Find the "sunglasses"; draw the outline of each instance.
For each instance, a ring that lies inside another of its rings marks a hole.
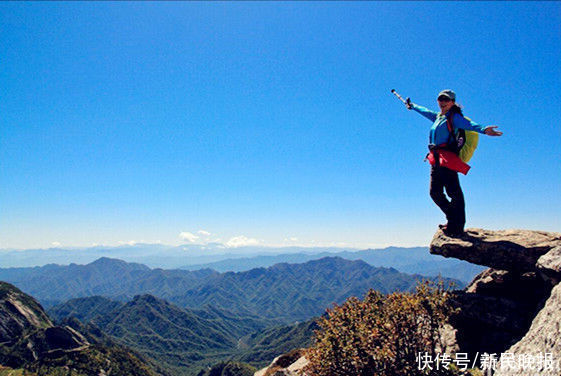
[[[452,100],[449,97],[445,96],[440,96],[436,99],[439,101],[444,102],[448,102]]]

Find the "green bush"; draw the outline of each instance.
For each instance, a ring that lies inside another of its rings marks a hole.
[[[319,320],[320,329],[316,331],[314,346],[308,350],[307,356],[310,362],[306,370],[309,376],[399,376],[422,375],[424,371],[419,370],[417,359],[419,353],[427,353],[434,357],[440,345],[439,329],[446,321],[452,310],[449,305],[447,293],[441,284],[436,285],[428,282],[419,283],[414,293],[394,293],[386,296],[371,289],[362,301],[354,297],[349,299],[343,304],[327,311],[327,315]],[[432,370],[430,375],[448,375],[452,372],[444,370],[438,371]]]

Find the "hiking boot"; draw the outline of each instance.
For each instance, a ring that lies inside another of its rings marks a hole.
[[[449,226],[444,227],[446,228],[442,228],[443,233],[448,236],[451,237],[460,237],[465,234],[465,231],[463,229],[459,228],[452,228]]]

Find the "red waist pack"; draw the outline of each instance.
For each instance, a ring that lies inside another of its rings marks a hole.
[[[427,158],[430,164],[434,165],[436,161],[434,154],[438,152],[439,160],[439,165],[447,168],[454,171],[459,172],[466,175],[471,167],[460,159],[459,156],[452,152],[447,150],[439,150],[437,151],[429,152]]]

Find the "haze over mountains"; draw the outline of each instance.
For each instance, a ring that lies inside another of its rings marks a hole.
[[[221,272],[233,271],[238,272],[285,262],[294,263],[303,263],[311,260],[335,256],[350,260],[363,260],[375,267],[392,267],[404,273],[432,276],[440,275],[461,280],[466,283],[484,269],[460,260],[448,259],[429,254],[427,247],[402,248],[394,247],[362,250],[335,248],[320,248],[289,247],[279,248],[250,246],[244,247],[230,248],[218,243],[210,243],[205,245],[189,244],[175,247],[158,244],[140,244],[115,247],[95,247],[83,249],[62,249],[0,250],[0,268],[41,266],[49,264],[69,265],[69,263],[84,264],[90,263],[102,257],[121,259],[130,263],[139,263],[155,268],[195,270],[209,268]]]
[[[301,253],[309,254],[326,253],[335,253],[345,250],[352,251],[357,249],[330,247],[278,247],[244,246],[232,248],[220,243],[192,244],[186,244],[175,246],[160,244],[148,244],[139,243],[131,245],[111,246],[98,246],[86,248],[61,248],[14,250],[16,249],[0,249],[0,267],[23,267],[42,266],[48,264],[67,264],[71,263],[84,264],[92,262],[102,257],[116,258],[129,262],[141,263],[156,268],[177,268],[187,265],[192,265],[216,262],[230,258],[240,258],[261,255],[271,255]]]

